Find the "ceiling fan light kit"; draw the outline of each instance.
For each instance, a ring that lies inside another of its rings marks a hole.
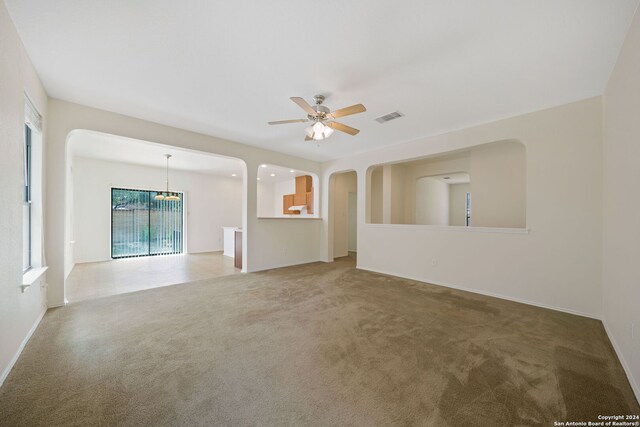
[[[297,97],[289,98],[307,113],[307,119],[299,119],[276,121],[269,122],[268,125],[273,125],[293,123],[302,123],[310,121],[314,124],[305,129],[306,136],[304,140],[308,141],[313,140],[317,141],[325,139],[332,135],[335,129],[353,136],[360,132],[354,128],[332,120],[338,118],[367,111],[363,104],[358,104],[331,112],[326,106],[322,105],[325,99],[323,95],[314,96],[315,105],[311,106],[303,98]]]
[[[334,131],[333,129],[328,126],[326,126],[319,121],[312,126],[306,128],[305,131],[308,137],[314,140],[320,140],[328,138]]]

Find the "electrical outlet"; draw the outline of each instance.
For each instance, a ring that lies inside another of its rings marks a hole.
[[[436,258],[432,258],[431,262],[432,266],[437,267],[438,265],[438,259]]]

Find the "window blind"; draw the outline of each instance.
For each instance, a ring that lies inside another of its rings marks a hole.
[[[25,122],[33,129],[39,132],[42,132],[42,117],[35,106],[25,92],[24,98],[25,96]]]

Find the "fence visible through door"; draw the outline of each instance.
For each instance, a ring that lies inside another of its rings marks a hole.
[[[111,258],[122,258],[183,253],[183,194],[178,192],[180,201],[154,200],[157,192],[152,191],[116,188],[111,189]]]

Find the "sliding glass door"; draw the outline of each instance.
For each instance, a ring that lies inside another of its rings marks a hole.
[[[180,201],[155,200],[156,192],[150,192],[150,200],[149,243],[151,255],[176,254],[183,252],[183,214],[182,207],[183,193],[178,193]]]
[[[183,195],[179,192],[180,201],[155,200],[156,192],[152,191],[112,188],[111,193],[111,211],[112,227],[111,244],[112,258],[120,258],[183,253]]]

